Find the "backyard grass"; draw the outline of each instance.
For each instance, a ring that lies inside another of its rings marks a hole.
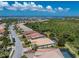
[[[65,44],[66,48],[68,48],[71,53],[77,58],[79,58],[79,55],[76,53],[78,52],[74,47],[69,44]]]

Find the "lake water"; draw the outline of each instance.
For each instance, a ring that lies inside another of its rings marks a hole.
[[[66,58],[74,58],[74,56],[70,53],[68,49],[60,49],[60,50],[62,53],[65,59]]]

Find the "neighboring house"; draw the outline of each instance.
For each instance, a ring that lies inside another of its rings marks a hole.
[[[33,39],[41,38],[45,37],[45,36],[37,32],[33,33],[26,35],[31,38],[30,39],[34,40]]]
[[[3,24],[0,24],[0,35],[4,34],[5,31],[4,26]]]
[[[56,48],[46,48],[44,49],[37,49],[37,50],[33,56],[31,57],[34,58],[64,58],[63,54],[61,53],[60,49]]]
[[[46,48],[52,46],[54,46],[55,42],[51,41],[49,38],[37,38],[39,39],[31,40],[32,44],[36,44],[38,47],[39,48]]]
[[[33,30],[23,25],[23,23],[19,23],[21,24],[17,24],[17,27],[21,29],[21,30],[25,32],[26,31],[33,31]]]

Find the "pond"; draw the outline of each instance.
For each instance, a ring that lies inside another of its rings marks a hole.
[[[72,54],[70,52],[68,49],[61,48],[60,50],[62,53],[65,59],[66,58],[74,58],[76,57]]]

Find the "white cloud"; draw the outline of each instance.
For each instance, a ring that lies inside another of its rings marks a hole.
[[[35,3],[34,2],[30,2],[30,4],[35,5]]]
[[[29,5],[29,9],[34,11],[35,10],[39,11],[43,11],[44,9],[42,5],[37,5],[33,2],[31,2],[27,5]]]
[[[40,8],[44,8],[40,5],[37,6],[34,2],[28,2],[30,3],[24,2],[22,3],[24,4],[22,4],[18,2],[14,2],[16,3],[12,4],[12,6],[11,6],[7,9],[14,10],[28,10],[26,9],[33,10],[38,10]]]
[[[56,10],[54,11],[59,12],[66,12],[70,10],[70,8],[65,8],[59,7],[54,9]]]
[[[17,10],[17,8],[13,6],[9,6],[8,8],[7,6],[7,9],[12,10]]]
[[[12,10],[22,10],[24,6],[25,5],[20,4],[22,3],[16,2],[15,3],[8,7],[7,9]]]
[[[24,6],[20,3],[19,2],[15,2],[15,4],[12,4],[13,8],[20,9]]]
[[[41,5],[37,5],[39,11],[45,11],[45,8]]]
[[[32,2],[29,4],[31,9],[34,10],[38,10],[38,6],[33,2]]]
[[[51,6],[48,5],[46,8],[46,11],[52,12],[53,11]]]
[[[44,11],[44,9],[42,5],[37,5],[33,2],[30,2],[26,3],[28,2],[23,2],[23,4],[19,3],[20,2],[15,2],[15,3],[8,7],[7,9],[12,10],[28,10],[26,9],[30,10],[34,10],[32,11],[36,10],[40,11]]]
[[[52,11],[52,7],[50,6],[45,7],[48,9],[46,10]]]
[[[23,2],[23,6],[26,7],[30,6],[29,5],[27,2]]]
[[[55,13],[56,12],[49,4],[46,8],[46,11]]]
[[[0,1],[0,6],[5,7],[5,6],[9,6],[8,2],[4,2]]]
[[[30,9],[29,4],[27,2],[23,2],[23,6],[22,6],[21,10],[25,10]]]
[[[23,9],[26,10],[24,9],[35,10],[40,10],[38,11],[43,10],[43,6],[41,5],[37,5],[33,2],[29,2],[29,3],[24,2],[23,5],[24,6]]]
[[[27,2],[23,2],[24,7],[25,6],[28,6]]]
[[[60,12],[64,10],[62,7],[58,7],[58,11],[60,11]]]
[[[22,10],[20,11],[26,10],[30,10],[35,11],[35,10],[39,11],[43,11],[54,12],[55,13],[56,12],[60,12],[69,11],[71,9],[69,8],[64,8],[60,7],[56,8],[53,8],[49,5],[45,7],[43,5],[37,4],[34,2],[27,2],[19,3],[21,2],[16,2],[10,5],[8,2],[0,2],[0,10],[3,10],[4,8],[4,7],[9,10]]]
[[[3,10],[4,7],[8,7],[9,6],[8,2],[4,2],[0,1],[0,10]]]
[[[38,5],[39,8],[43,8],[43,6],[42,5]]]

